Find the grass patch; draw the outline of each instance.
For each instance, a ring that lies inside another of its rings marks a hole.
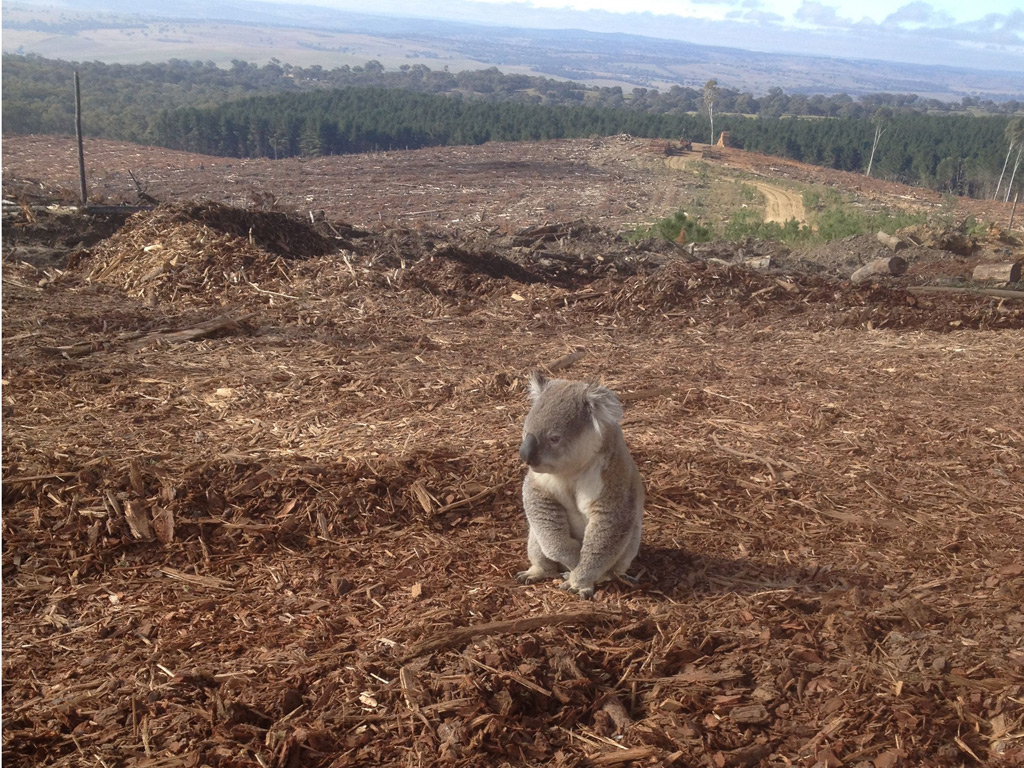
[[[856,235],[871,234],[881,231],[892,233],[905,227],[927,223],[928,216],[890,209],[866,210],[843,201],[838,195],[827,193],[823,195],[804,194],[804,202],[810,214],[810,224],[801,224],[793,218],[783,224],[764,221],[764,213],[758,209],[745,208],[735,211],[725,223],[717,226],[702,224],[681,210],[646,227],[638,227],[625,235],[632,242],[650,238],[657,238],[678,242],[704,242],[714,239],[741,241],[749,238],[798,245],[822,244]],[[816,204],[819,210],[807,205],[808,201]]]
[[[741,241],[748,239],[781,242],[796,246],[814,246],[858,235],[873,235],[880,231],[891,234],[905,227],[935,223],[935,217],[922,213],[910,213],[897,208],[867,206],[833,188],[806,186],[802,191],[802,198],[808,221],[804,225],[793,219],[782,224],[766,221],[760,204],[761,194],[752,184],[732,179],[715,177],[711,166],[702,161],[690,164],[698,179],[697,188],[705,190],[687,204],[690,214],[680,210],[647,226],[640,226],[624,235],[632,242],[650,238],[658,238],[675,242],[705,242],[711,240]],[[967,226],[980,230],[984,225],[968,221]]]

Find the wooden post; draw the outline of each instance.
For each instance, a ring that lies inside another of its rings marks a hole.
[[[1019,196],[1019,191],[1015,193],[1013,205],[1011,211],[1009,222],[1007,229],[1011,233],[1013,225],[1015,212]]]
[[[77,69],[74,73],[75,103],[75,117],[80,185],[80,202],[82,207],[87,206],[87,193],[85,169],[81,116],[81,101],[79,75]]]

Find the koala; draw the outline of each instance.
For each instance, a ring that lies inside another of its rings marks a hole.
[[[525,420],[519,456],[529,466],[523,484],[523,503],[529,526],[527,552],[531,567],[515,576],[520,583],[530,583],[562,573],[562,588],[578,593],[584,600],[593,598],[596,584],[618,576],[636,584],[626,573],[640,546],[644,499],[643,480],[627,448],[619,423],[623,414],[621,403],[611,389],[595,384],[547,378],[537,372],[530,377],[531,408]]]

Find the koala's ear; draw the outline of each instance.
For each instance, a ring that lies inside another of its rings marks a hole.
[[[536,401],[547,386],[549,381],[545,375],[539,371],[535,371],[530,374],[528,383],[529,385],[529,394],[531,401]]]
[[[618,423],[623,415],[623,408],[617,396],[608,388],[595,384],[590,384],[587,389],[585,396],[594,418],[600,424]]]

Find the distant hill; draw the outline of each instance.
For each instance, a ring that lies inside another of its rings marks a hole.
[[[790,93],[914,93],[925,97],[960,101],[964,96],[998,100],[1024,100],[1024,81],[1019,73],[756,52],[633,35],[564,30],[531,29],[359,14],[317,7],[262,3],[175,3],[173,9],[147,0],[131,4],[131,12],[110,13],[101,9],[117,6],[81,0],[74,9],[21,2],[4,3],[2,45],[4,53],[31,53],[68,60],[137,63],[178,59],[209,61],[225,66],[236,60],[264,63],[273,59],[300,66],[361,65],[373,59],[390,68],[419,64],[458,71],[498,67],[502,72],[536,74],[594,85],[665,89],[675,86],[699,87],[712,77],[724,86],[759,94],[778,87]]]

